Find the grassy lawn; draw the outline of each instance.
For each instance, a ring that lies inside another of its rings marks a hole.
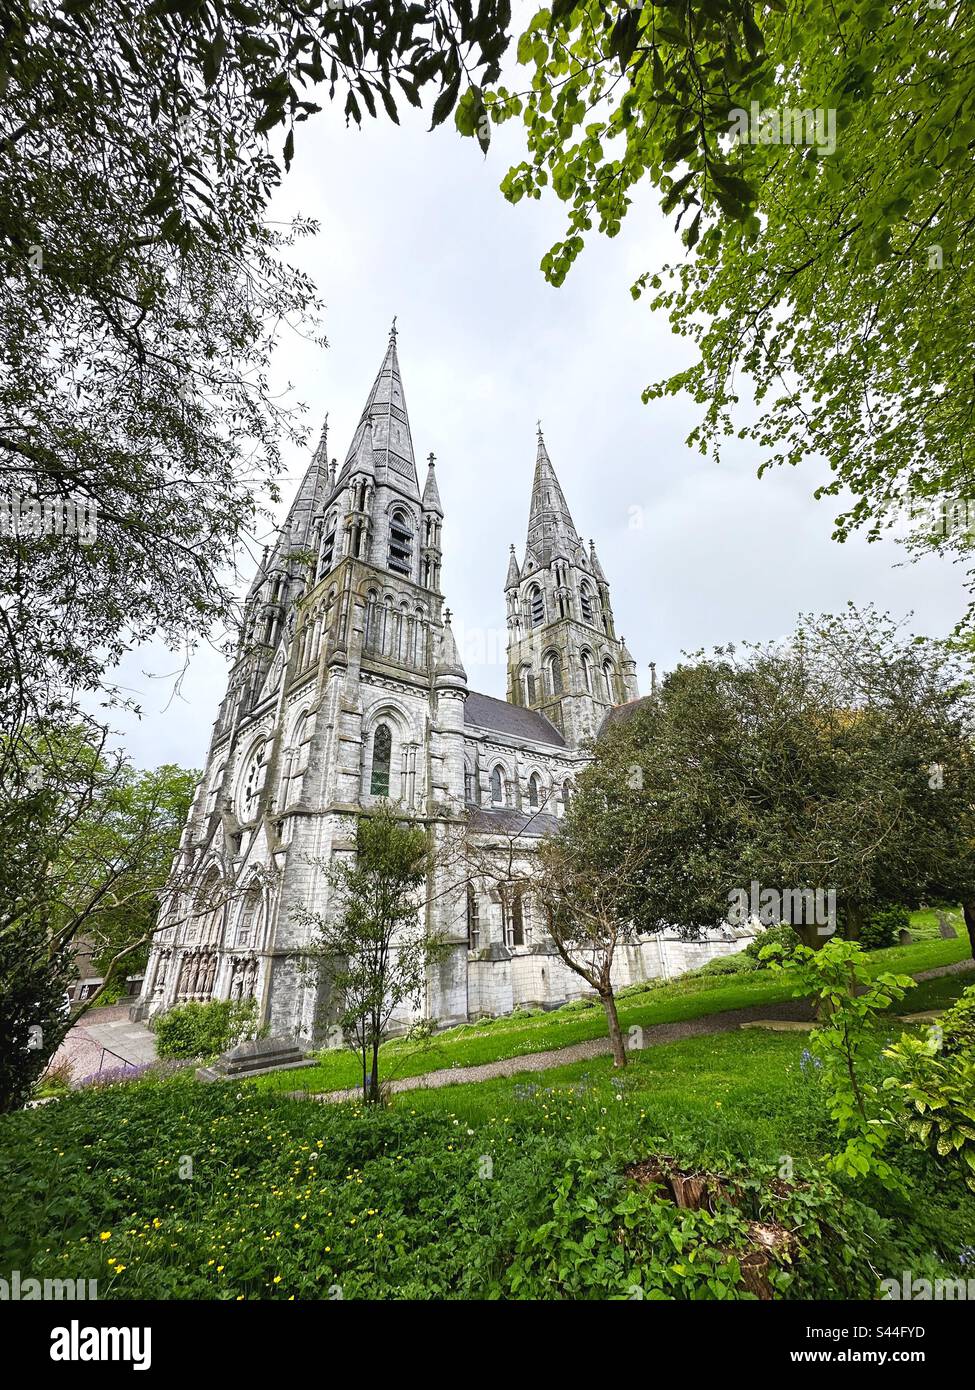
[[[965,989],[975,984],[975,969],[920,982],[893,1011],[899,1014],[908,1014],[937,1009],[944,1009],[956,1002]]]
[[[467,1066],[555,1049],[606,1035],[606,1020],[601,1007],[588,1000],[582,1000],[527,1019],[513,1016],[455,1027],[422,1044],[391,1041],[382,1048],[381,1073],[386,1080],[420,1075],[443,1068]],[[645,989],[625,991],[618,1000],[622,1028],[668,1023],[754,1005],[778,1003],[793,997],[790,978],[761,970],[727,976],[698,974],[669,981],[651,982]],[[360,1083],[356,1060],[349,1051],[324,1052],[319,1065],[260,1077],[247,1084],[266,1090],[321,1092],[353,1087]],[[934,935],[905,946],[870,953],[871,966],[877,974],[885,970],[914,973],[969,958],[967,934],[946,942],[938,936],[935,923]],[[904,1011],[915,1011],[913,991]],[[937,1006],[923,1001],[916,1005],[917,1010]]]
[[[932,908],[911,913],[911,932],[919,940],[940,940],[938,913]],[[945,915],[960,938],[967,938],[967,930],[965,926],[963,914],[960,908],[946,910]]]
[[[403,1094],[384,1110],[293,1101],[265,1089],[199,1085],[185,1076],[78,1092],[53,1105],[0,1118],[0,1261],[37,1277],[97,1278],[99,1299],[626,1298],[634,1283],[661,1298],[742,1297],[733,1251],[748,1250],[748,1220],[777,1220],[803,1229],[801,1259],[781,1277],[795,1280],[792,1297],[874,1297],[884,1271],[924,1267],[956,1275],[975,1236],[975,1206],[949,1175],[901,1154],[917,1180],[908,1205],[879,1186],[835,1183],[822,1169],[822,1156],[835,1142],[819,1071],[804,1055],[803,1035],[751,1031],[694,1038],[635,1053],[623,1074],[602,1057],[524,1077]],[[743,1182],[736,1204],[708,1214],[684,1211],[627,1178],[629,1164],[662,1159]],[[900,1026],[890,1022],[871,1042],[865,1068]]]
[[[688,1039],[632,1053],[625,1072],[614,1071],[609,1055],[522,1076],[406,1093],[391,1098],[394,1109],[414,1115],[444,1115],[471,1126],[512,1125],[531,1110],[542,1130],[585,1120],[592,1133],[635,1129],[644,1134],[648,1152],[661,1147],[686,1151],[690,1147],[771,1162],[786,1151],[797,1156],[819,1151],[828,1131],[814,1067],[801,1065],[807,1039],[802,1034],[752,1030]],[[878,1036],[876,1052],[884,1040]]]

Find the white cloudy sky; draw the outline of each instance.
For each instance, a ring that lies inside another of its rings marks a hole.
[[[578,529],[594,540],[610,582],[615,615],[648,688],[647,662],[672,668],[683,650],[786,634],[800,611],[836,611],[848,601],[873,601],[901,616],[913,609],[915,631],[948,632],[965,606],[959,569],[934,557],[910,566],[895,543],[830,542],[835,504],[811,498],[824,473],[814,464],[756,479],[758,457],[749,446],[733,444],[719,466],[683,445],[696,411],[687,399],[640,403],[641,388],[687,361],[691,346],[628,292],[635,277],[678,251],[651,195],[633,207],[616,240],[593,240],[561,290],[547,286],[538,268],[542,254],[563,231],[562,208],[554,198],[510,207],[497,188],[508,165],[522,157],[518,128],[498,130],[488,158],[448,127],[429,134],[410,111],[399,129],[384,121],[347,131],[337,112],[325,112],[301,130],[296,161],[273,211],[276,218],[301,213],[321,222],[320,235],[300,247],[295,260],[313,276],[325,301],[326,351],[295,337],[280,346],[276,384],[309,405],[313,434],[329,411],[332,451],[342,460],[385,347],[390,320],[398,316],[400,358],[417,459],[434,450],[445,513],[443,585],[459,637],[504,627],[503,587],[510,541],[523,553],[538,416]],[[203,646],[174,692],[175,657],[151,647],[132,654],[119,680],[142,703],[142,717],[116,716],[119,737],[138,765],[202,765],[227,673],[222,657]],[[467,666],[471,687],[504,696],[504,658],[485,661],[468,645]],[[296,482],[308,458],[296,450],[289,456],[289,478]]]

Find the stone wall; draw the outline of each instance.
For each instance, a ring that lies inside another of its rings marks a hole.
[[[507,1014],[520,1007],[551,1007],[593,993],[587,983],[564,963],[557,953],[541,945],[508,948],[495,941],[483,950],[468,953],[468,1016],[473,1019]],[[692,942],[666,932],[641,939],[618,949],[612,974],[616,990],[651,979],[669,979],[698,968],[712,960],[741,951],[754,936],[752,928],[733,932],[711,932]]]

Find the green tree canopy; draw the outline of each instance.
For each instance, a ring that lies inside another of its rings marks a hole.
[[[647,268],[631,291],[668,313],[674,333],[694,340],[696,361],[646,388],[645,399],[686,391],[702,409],[687,442],[715,455],[733,432],[759,446],[761,469],[822,454],[832,474],[817,496],[851,492],[854,502],[835,519],[836,539],[863,525],[873,537],[919,499],[975,497],[971,420],[975,399],[972,342],[975,216],[975,16],[970,5],[853,0],[839,7],[824,0],[663,0],[642,5],[557,0],[536,13],[518,43],[518,57],[531,73],[527,90],[494,89],[482,98],[493,120],[523,119],[530,158],[510,170],[502,186],[510,201],[539,196],[549,186],[568,209],[567,234],[542,258],[545,277],[560,285],[594,227],[610,237],[618,232],[639,184],[649,183],[682,232],[686,256],[674,265]],[[915,545],[966,552],[971,545],[970,526],[915,521]]]
[[[319,109],[315,94],[341,100],[351,122],[434,96],[433,119],[442,119],[473,72],[496,76],[509,12],[508,2],[343,5],[300,0],[283,8],[257,0],[13,0],[0,27],[0,631],[0,725],[8,731],[76,717],[78,692],[103,687],[105,671],[133,644],[156,635],[178,647],[236,617],[229,585],[238,546],[254,532],[261,484],[272,485],[284,440],[300,438],[299,414],[270,393],[267,373],[275,342],[288,328],[316,333],[317,298],[310,280],[287,265],[288,248],[310,225],[274,226],[266,219],[267,202],[291,161],[300,124]],[[87,537],[40,532],[15,510],[24,501],[82,503]]]
[[[835,893],[836,923],[805,917],[792,923],[809,945],[821,945],[835,925],[855,939],[868,912],[883,905],[969,899],[975,872],[975,764],[971,740],[975,701],[965,674],[940,644],[907,638],[886,615],[851,608],[845,615],[806,620],[791,640],[699,656],[667,676],[658,695],[608,732],[596,747],[597,763],[634,782],[649,827],[649,852],[631,886],[630,914],[644,931],[667,922],[685,930],[718,925],[729,917],[729,894],[749,893],[752,882],[779,895],[820,892],[824,906]]]
[[[56,734],[31,730],[35,759],[15,785],[5,782],[0,808],[0,1051],[20,1058],[0,1087],[9,1104],[18,1103],[59,1045],[72,1020],[65,1003],[65,987],[78,973],[72,963],[76,952],[86,952],[103,975],[103,985],[84,1003],[87,1010],[115,980],[142,964],[156,923],[160,894],[170,871],[196,782],[196,774],[170,765],[138,773],[120,752],[107,749],[105,733],[78,724]]]
[[[317,977],[328,1021],[340,1026],[345,1040],[361,1056],[363,1096],[370,1103],[380,1102],[379,1050],[397,1014],[417,1009],[423,1003],[428,967],[439,957],[442,943],[427,925],[424,888],[435,851],[426,828],[398,814],[388,802],[355,819],[354,839],[327,862],[321,862],[329,887],[329,905],[322,911],[298,907],[298,916],[315,930],[315,943],[308,964]]]

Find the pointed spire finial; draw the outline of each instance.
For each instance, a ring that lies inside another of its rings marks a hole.
[[[432,450],[428,456],[428,463],[430,468],[434,468],[436,457]]]
[[[392,320],[389,337],[392,342],[395,342],[397,338],[397,315],[394,315]]]
[[[444,608],[444,615],[445,623],[449,625],[452,619],[452,613],[449,607]]]
[[[543,437],[542,424],[540,417],[537,422],[537,436],[540,441]]]

